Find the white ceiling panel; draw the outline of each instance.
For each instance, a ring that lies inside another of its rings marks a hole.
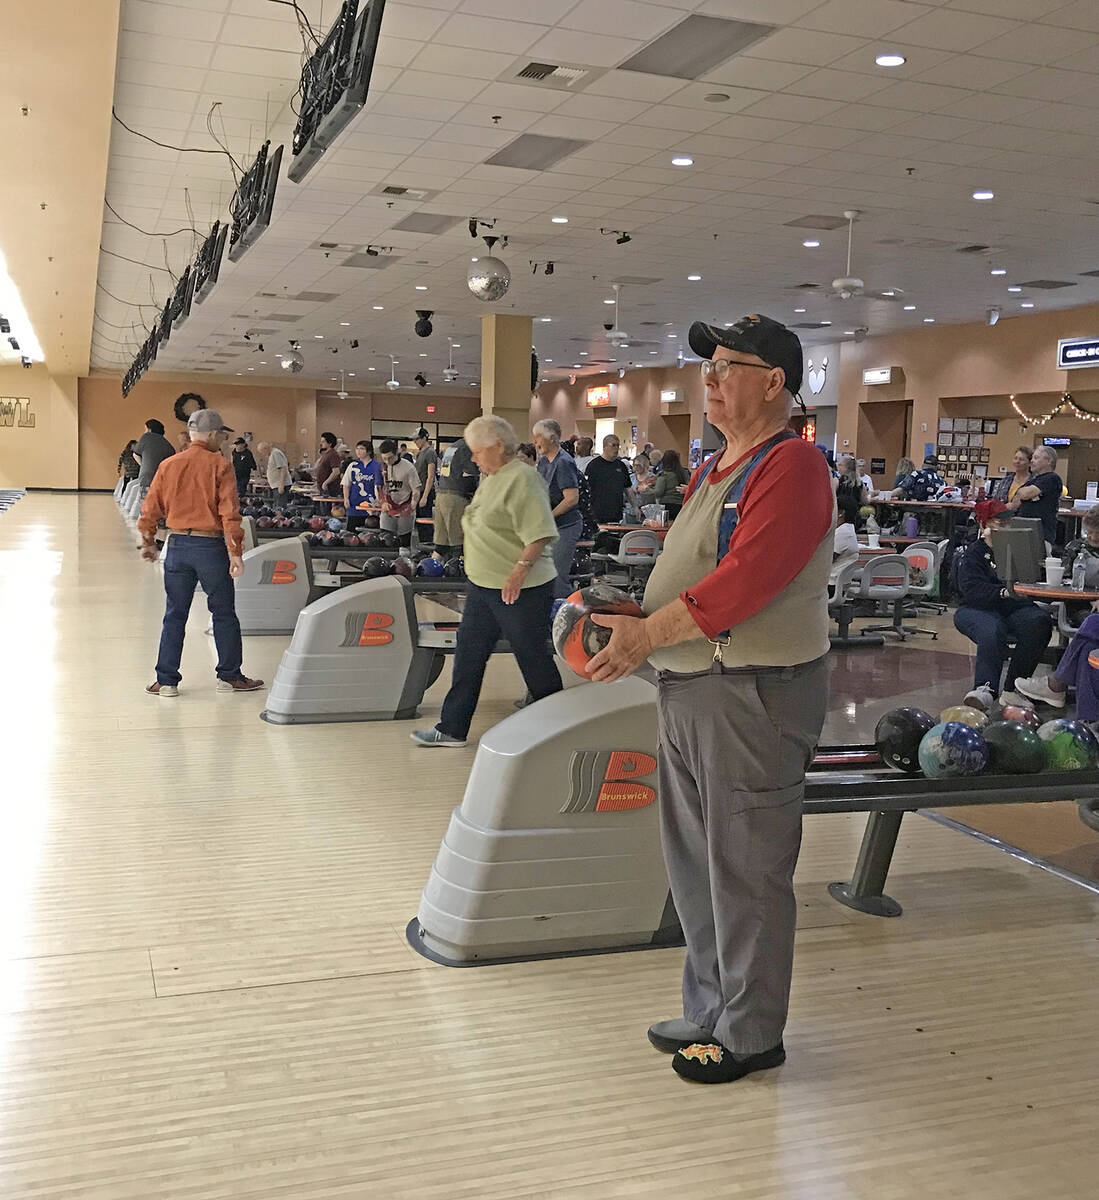
[[[1017,28],[1020,22],[1000,18],[941,8],[919,17],[895,31],[898,41],[915,46],[923,46],[957,52],[969,51]]]
[[[647,3],[639,3],[634,0],[581,0],[559,22],[559,26],[566,29],[615,37],[627,30],[631,37],[649,41],[663,33],[683,19],[683,10]]]
[[[857,28],[863,36],[873,38],[891,33],[919,16],[932,12],[930,7],[901,0],[874,0],[871,5],[862,0],[827,0],[807,13],[797,21],[798,25],[805,28],[836,33],[845,33]]]
[[[558,63],[576,63],[596,67],[615,67],[628,58],[644,44],[640,39],[634,40],[623,37],[611,37],[558,28],[549,32],[528,49],[531,56],[539,61],[546,61]]]
[[[980,53],[989,57],[1040,65],[1049,65],[1089,47],[1099,44],[1099,35],[1088,33],[1073,29],[1062,29],[1047,25],[1030,24],[1019,28],[987,42],[980,47]]]
[[[861,37],[796,28],[782,29],[750,47],[744,52],[746,56],[789,63],[803,64],[813,66],[827,66],[845,55],[853,53],[860,49],[866,40]]]
[[[490,46],[496,51],[519,55],[527,52],[547,31],[547,27],[515,20],[504,22],[461,13],[450,16],[434,36],[433,40],[437,45],[477,49]]]

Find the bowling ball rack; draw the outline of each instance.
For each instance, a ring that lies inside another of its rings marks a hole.
[[[864,812],[870,814],[851,881],[830,883],[828,891],[834,899],[856,910],[876,916],[901,916],[901,905],[883,892],[904,813],[923,809],[1017,803],[1046,803],[1070,801],[1078,804],[1082,822],[1099,831],[1099,770],[1058,772],[1024,775],[984,774],[953,779],[934,780],[901,773],[884,764],[874,745],[820,746],[806,776],[804,813],[817,815],[832,812]]]

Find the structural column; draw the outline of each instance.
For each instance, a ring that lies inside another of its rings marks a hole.
[[[481,397],[483,414],[501,416],[510,422],[523,441],[529,440],[531,423],[531,371],[532,319],[528,316],[493,314],[482,317],[481,363]]]

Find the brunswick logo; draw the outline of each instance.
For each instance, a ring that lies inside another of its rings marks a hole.
[[[266,561],[262,565],[260,584],[288,584],[296,581],[296,575],[297,563],[291,560]]]
[[[35,416],[31,411],[29,398],[0,397],[0,428],[16,426],[20,428],[35,428]]]
[[[632,810],[645,807],[655,802],[656,794],[654,787],[640,781],[655,774],[657,763],[651,754],[628,751],[580,751],[574,753],[570,761],[570,797],[560,812],[571,813]]]
[[[341,645],[345,647],[372,647],[390,644],[395,640],[390,630],[394,623],[394,617],[386,613],[349,613],[346,619],[345,637]]]

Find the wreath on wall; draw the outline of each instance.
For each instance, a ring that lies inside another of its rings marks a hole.
[[[174,405],[174,415],[181,423],[186,424],[192,412],[198,411],[206,408],[207,404],[203,396],[193,393],[184,393],[178,397]],[[187,403],[193,403],[193,407],[188,410]]]

